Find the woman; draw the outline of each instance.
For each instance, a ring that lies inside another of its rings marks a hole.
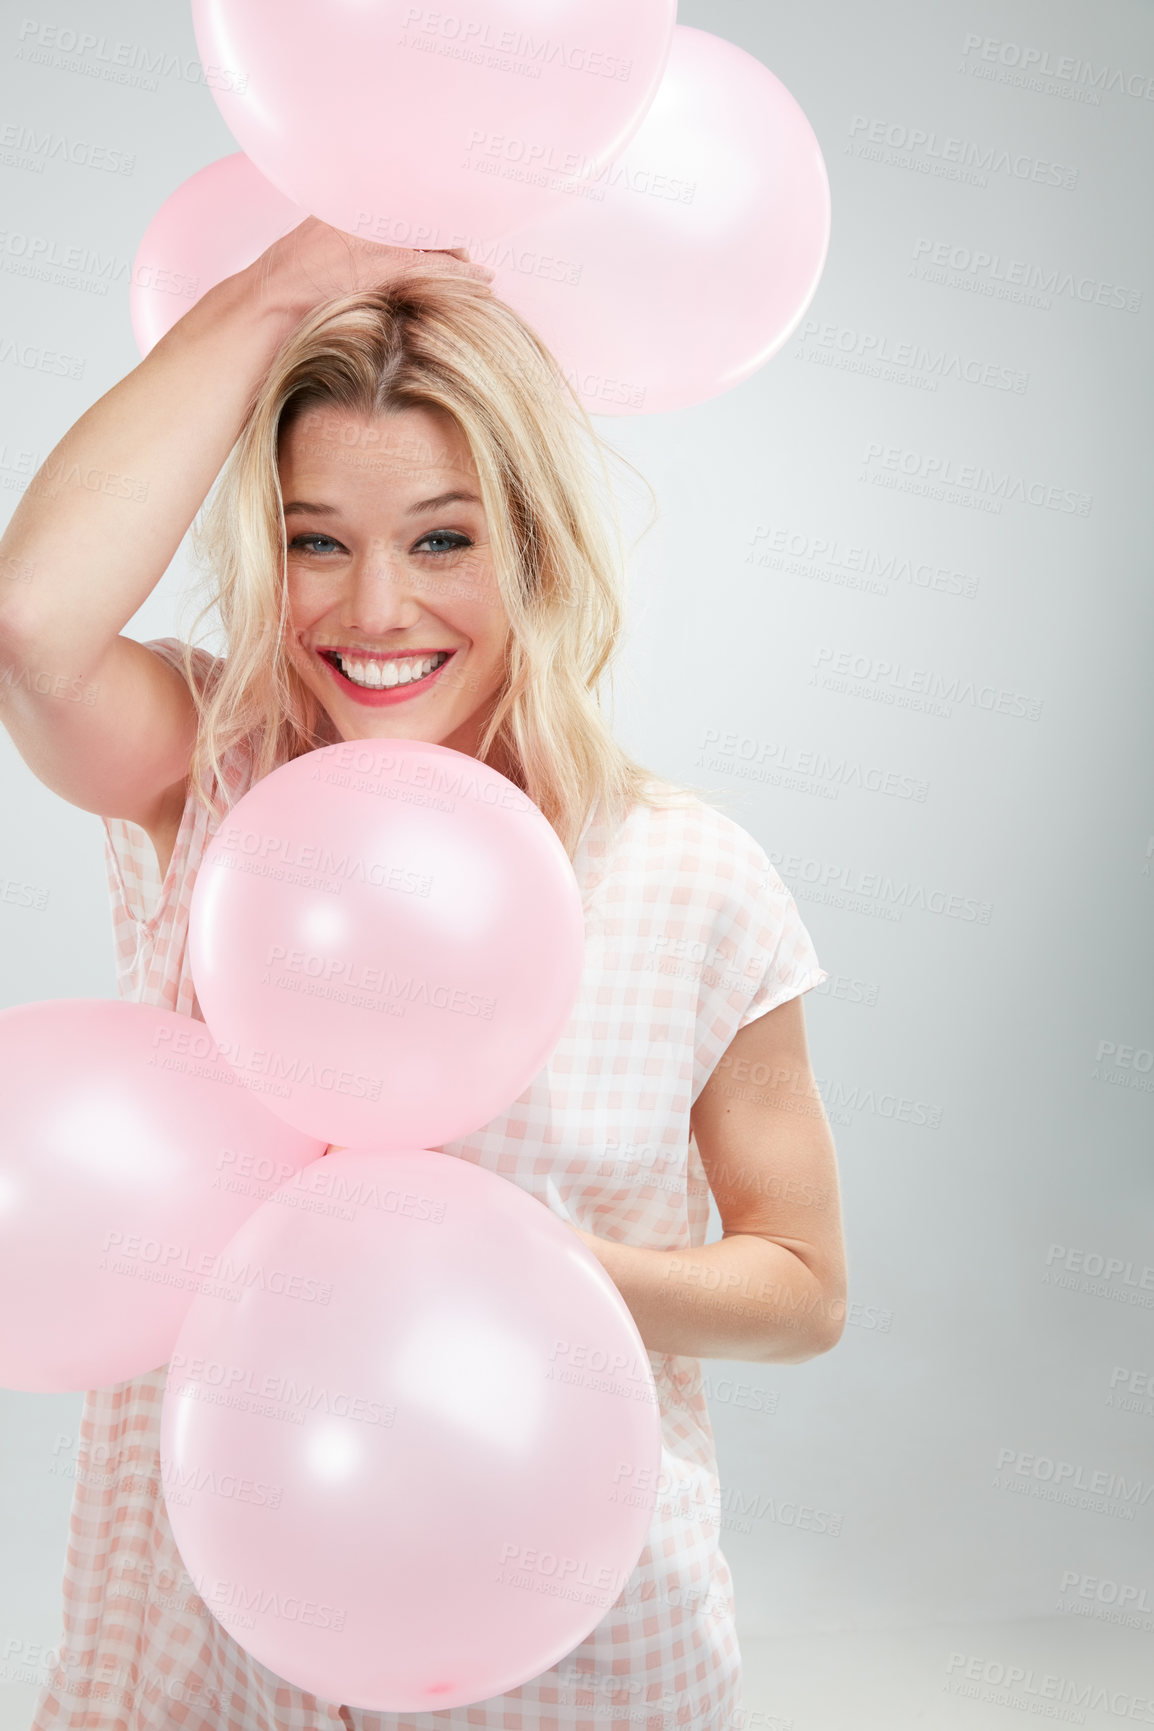
[[[520,1184],[570,1222],[617,1283],[637,1322],[660,1398],[664,1451],[655,1515],[638,1566],[589,1636],[550,1671],[487,1703],[423,1714],[370,1713],[318,1699],[275,1676],[227,1635],[180,1563],[161,1498],[158,1441],[165,1368],[86,1396],[66,1573],[62,1664],[41,1694],[32,1731],[66,1727],[400,1731],[422,1728],[678,1726],[703,1731],[742,1723],[740,1663],[701,1357],[796,1363],[833,1347],[844,1325],[845,1275],[835,1151],[808,1057],[799,995],[825,977],[792,899],[754,838],[691,791],[651,777],[615,743],[596,696],[622,626],[619,577],[581,437],[597,438],[547,352],[462,253],[422,254],[359,242],[311,217],[248,268],[204,294],[139,366],[84,414],[35,476],[0,547],[33,581],[5,586],[1,713],[25,761],[50,788],[103,818],[122,995],[200,1017],[187,960],[188,903],[205,845],[233,801],[279,763],[338,739],[410,736],[488,761],[537,802],[566,846],[584,897],[587,962],[578,1004],[550,1062],[505,1114],[444,1149]],[[162,575],[223,464],[224,474],[196,529],[229,649],[221,659],[169,637],[141,644],[119,635]],[[724,1237],[705,1245],[711,1190]],[[628,1399],[639,1385],[637,1367],[617,1380]]]

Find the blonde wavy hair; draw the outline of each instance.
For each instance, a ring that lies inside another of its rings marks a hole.
[[[202,690],[194,674],[190,644],[184,643],[185,673],[197,704],[198,734],[189,774],[195,795],[211,809],[213,780],[227,793],[220,760],[242,738],[252,739],[254,781],[303,753],[338,740],[330,719],[287,656],[287,544],[277,459],[279,440],[296,415],[322,404],[370,418],[413,405],[446,411],[463,434],[475,463],[497,583],[509,624],[505,681],[486,723],[477,756],[516,782],[541,810],[572,857],[584,823],[599,798],[615,822],[636,802],[658,805],[707,792],[654,777],[619,746],[601,707],[600,691],[624,626],[624,565],[620,525],[605,463],[606,446],[548,349],[515,312],[475,279],[416,270],[399,281],[325,302],[306,315],[281,345],[249,409],[238,439],[191,531],[193,554],[208,576],[209,596],[193,624],[217,611],[228,649]],[[586,449],[595,454],[616,534],[610,539]]]

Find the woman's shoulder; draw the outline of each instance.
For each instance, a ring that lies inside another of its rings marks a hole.
[[[619,828],[608,839],[603,877],[616,883],[618,895],[633,892],[647,903],[663,899],[672,906],[693,902],[702,911],[733,914],[777,888],[778,880],[764,848],[751,832],[694,790],[654,777],[647,786],[651,799],[634,801]]]
[[[681,855],[699,856],[733,868],[750,868],[761,876],[769,862],[765,850],[749,830],[693,789],[653,776],[647,785],[653,801],[637,801],[631,809],[625,829],[630,832],[628,839],[650,851],[663,851],[670,860]]]

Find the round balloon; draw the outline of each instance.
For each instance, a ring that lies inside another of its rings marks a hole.
[[[213,1292],[228,1306],[240,1301],[245,1277],[221,1253],[238,1226],[293,1173],[324,1154],[324,1146],[264,1110],[256,1080],[247,1088],[223,1059],[203,1022],[153,1006],[120,1000],[68,999],[26,1003],[0,1012],[0,1096],[5,1106],[0,1155],[0,1385],[22,1391],[81,1391],[120,1382],[166,1363],[185,1313],[197,1293]]]
[[[537,331],[589,412],[607,415],[654,413],[699,403],[741,383],[780,350],[802,318],[818,287],[830,239],[830,196],[824,161],[815,135],[798,102],[766,66],[731,41],[679,24],[661,88],[638,131],[618,159],[487,260],[496,270],[491,289]],[[535,256],[563,260],[565,270],[546,274],[521,267]]]
[[[304,221],[308,214],[272,185],[240,151],[205,166],[180,184],[157,210],[143,236],[134,261],[130,289],[130,313],[134,336],[143,357],[210,287],[244,269],[277,240]]]
[[[457,0],[451,11],[386,0],[192,0],[193,26],[210,88],[229,130],[260,170],[290,198],[329,224],[373,240],[420,249],[473,248],[537,218],[562,196],[561,189],[610,161],[631,137],[660,84],[675,21],[676,0],[548,0]]]
[[[201,1011],[228,1058],[244,1073],[267,1077],[269,1109],[309,1134],[346,1146],[433,1147],[477,1129],[513,1102],[547,1061],[575,1006],[585,957],[580,891],[564,846],[540,810],[505,777],[467,754],[417,740],[377,738],[342,742],[306,753],[266,776],[239,799],[206,848],[192,897],[189,930],[190,965]]]
[[[282,1286],[251,1283],[238,1305],[207,1295],[193,1301],[170,1361],[161,1422],[161,1479],[174,1538],[198,1593],[229,1635],[282,1678],[327,1700],[367,1710],[419,1713],[488,1699],[539,1675],[583,1641],[627,1587],[654,1515],[662,1456],[660,1413],[648,1352],[615,1284],[573,1231],[526,1191],[465,1159],[426,1151],[337,1151],[301,1172],[244,1224],[228,1248],[237,1261],[284,1273]]]

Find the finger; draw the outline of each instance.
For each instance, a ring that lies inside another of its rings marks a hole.
[[[445,259],[451,258],[463,265],[467,273],[476,279],[488,283],[494,280],[495,272],[488,267],[470,260],[465,248],[454,248],[450,249],[430,249],[424,256]]]

